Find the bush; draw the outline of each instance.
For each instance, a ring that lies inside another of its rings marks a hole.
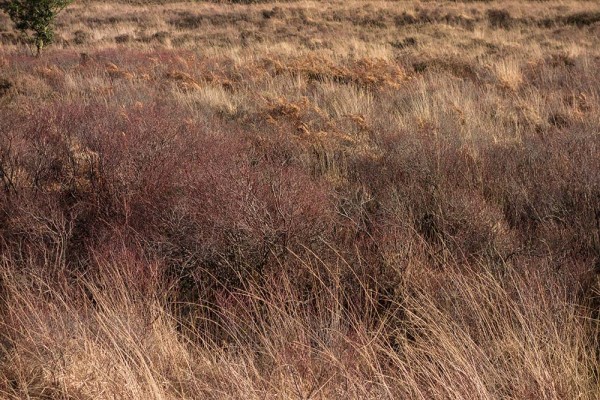
[[[495,28],[501,28],[505,29],[509,28],[512,24],[513,20],[510,14],[507,10],[493,9],[487,11],[487,16],[489,20],[491,26]]]

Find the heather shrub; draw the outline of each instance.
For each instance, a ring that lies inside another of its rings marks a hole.
[[[568,15],[562,18],[562,22],[566,24],[571,24],[576,25],[580,27],[591,25],[600,21],[600,12],[581,12],[574,14]]]
[[[4,78],[0,78],[0,98],[6,95],[12,87],[13,85],[10,81]]]
[[[513,22],[513,18],[511,16],[509,11],[502,9],[491,9],[487,11],[487,15],[490,25],[495,28],[501,28],[506,29],[510,28]]]
[[[296,168],[275,168],[269,162],[252,160],[243,155],[247,147],[238,140],[203,131],[202,126],[181,124],[174,119],[163,119],[165,109],[157,105],[130,109],[126,116],[113,109],[98,105],[73,107],[50,108],[16,128],[13,134],[28,142],[22,152],[11,149],[11,158],[22,177],[21,181],[4,179],[8,192],[4,194],[9,201],[16,196],[31,199],[31,203],[11,204],[9,231],[27,232],[19,240],[34,243],[43,237],[42,229],[32,218],[55,215],[69,228],[60,237],[64,244],[64,258],[72,262],[89,258],[96,243],[101,244],[117,229],[144,240],[145,253],[164,259],[174,269],[172,273],[190,275],[199,267],[207,269],[217,281],[239,282],[240,274],[260,275],[261,271],[288,257],[288,252],[303,252],[305,248],[317,249],[321,239],[328,237],[333,218],[326,188]]]

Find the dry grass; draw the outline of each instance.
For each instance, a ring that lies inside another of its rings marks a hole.
[[[319,296],[307,302],[301,288],[286,274],[256,282],[249,280],[245,289],[223,292],[209,310],[196,310],[196,323],[185,328],[165,308],[169,300],[130,286],[131,279],[119,264],[103,265],[99,285],[86,279],[64,286],[48,285],[38,274],[17,272],[6,264],[4,282],[28,282],[7,284],[5,298],[12,305],[5,313],[3,328],[11,341],[5,352],[0,385],[3,395],[10,398],[214,398],[481,398],[596,398],[599,387],[594,375],[597,370],[595,326],[571,300],[561,279],[534,271],[522,273],[509,268],[499,277],[490,272],[452,269],[441,274],[412,266],[403,275],[403,284],[396,289],[401,302],[391,302],[383,313],[374,315],[376,298],[365,281],[363,303],[351,302],[353,296],[343,291],[341,281],[349,265],[328,269],[303,263]],[[354,307],[370,310],[367,314],[354,314]]]
[[[506,2],[366,1],[334,2],[81,2],[74,3],[58,18],[58,42],[39,59],[30,56],[3,15],[0,24],[0,397],[11,399],[147,399],[237,398],[599,399],[600,143],[600,9],[593,1]]]

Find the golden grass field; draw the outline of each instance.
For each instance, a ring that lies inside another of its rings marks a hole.
[[[0,399],[600,399],[600,4],[596,1],[300,1],[273,3],[76,1],[56,18],[56,42],[34,58],[4,14],[0,16]]]

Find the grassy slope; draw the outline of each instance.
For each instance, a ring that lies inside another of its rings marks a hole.
[[[600,9],[596,2],[302,2],[267,4],[172,3],[148,6],[97,2],[75,3],[58,18],[59,42],[40,59],[30,57],[3,16],[0,21],[0,397],[101,399],[242,398],[498,398],[599,399],[597,311],[600,251]]]

